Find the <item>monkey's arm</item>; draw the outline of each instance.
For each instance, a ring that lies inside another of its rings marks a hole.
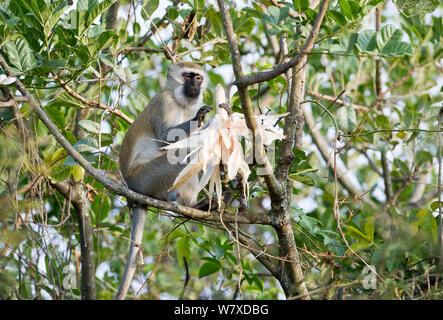
[[[175,142],[179,140],[183,139],[189,136],[195,130],[200,127],[206,116],[206,114],[212,110],[212,107],[206,106],[202,106],[198,111],[195,117],[189,120],[184,122],[177,125],[173,125],[169,127],[164,127],[167,122],[164,118],[157,120],[155,124],[156,134],[159,140],[164,141],[161,146],[162,148],[168,142]]]

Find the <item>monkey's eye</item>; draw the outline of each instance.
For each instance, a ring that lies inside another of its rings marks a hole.
[[[202,76],[198,75],[197,75],[193,78],[198,81],[202,81],[203,80]]]

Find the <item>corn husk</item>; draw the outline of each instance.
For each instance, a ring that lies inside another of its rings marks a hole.
[[[178,141],[163,148],[163,149],[172,151],[183,148],[189,148],[190,150],[186,160],[190,159],[189,163],[179,174],[170,190],[174,189],[188,181],[192,177],[202,172],[199,182],[198,191],[202,190],[209,182],[208,190],[210,201],[214,190],[216,194],[219,206],[221,205],[222,191],[222,181],[220,165],[222,165],[224,169],[226,182],[233,179],[239,174],[242,178],[243,189],[245,198],[249,198],[249,189],[247,181],[250,173],[249,166],[245,159],[245,155],[241,143],[241,138],[244,137],[248,146],[252,147],[252,136],[246,124],[243,114],[233,112],[230,116],[225,109],[218,107],[216,113],[209,123],[206,127],[195,132],[185,139]],[[265,145],[269,145],[275,140],[284,138],[284,136],[279,128],[275,126],[279,118],[285,115],[280,114],[278,115],[260,115],[256,116],[258,127],[258,132],[261,136],[262,140]],[[217,106],[226,101],[223,87],[219,85],[216,89],[216,100]]]

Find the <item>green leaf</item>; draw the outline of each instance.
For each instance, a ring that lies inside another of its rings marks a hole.
[[[398,10],[403,12],[404,13],[409,16],[420,15],[433,12],[438,6],[439,4],[439,0],[396,0],[395,3]]]
[[[173,6],[168,6],[167,11],[168,14],[171,19],[174,20],[178,18],[179,14],[179,9],[177,7]]]
[[[78,181],[82,180],[84,176],[85,170],[83,167],[79,166],[73,166],[72,169],[72,173],[74,181],[78,182]]]
[[[98,0],[78,0],[77,5],[77,10],[79,11],[86,10],[84,11],[89,11],[93,9],[98,3]]]
[[[439,201],[435,201],[433,202],[432,202],[430,206],[433,211],[435,211],[439,209]],[[443,203],[441,203],[442,208],[443,207]]]
[[[180,238],[176,245],[177,254],[177,258],[180,265],[184,265],[184,263],[183,258],[187,258],[188,262],[189,260],[191,255],[190,244],[190,237],[186,235],[185,235]]]
[[[9,63],[14,67],[21,72],[24,72],[35,67],[37,63],[35,58],[31,50],[28,45],[27,41],[23,38],[21,38],[16,40],[5,43],[4,49],[8,57]]]
[[[202,278],[206,276],[214,273],[220,270],[220,268],[221,268],[219,263],[211,262],[206,262],[200,267],[199,274],[199,278]]]
[[[374,245],[370,242],[357,242],[359,243],[354,243],[351,247],[355,252],[360,251],[368,248]]]
[[[373,216],[370,216],[367,220],[364,226],[365,233],[366,235],[369,239],[371,243],[373,242],[374,238],[374,220]]]
[[[236,17],[237,16],[232,17],[232,20],[234,31],[237,35],[243,35],[247,34],[249,35],[252,31],[255,25],[255,22],[253,18],[245,15],[240,15],[242,16]]]
[[[145,0],[145,1],[142,8],[141,14],[142,18],[146,20],[150,19],[150,18],[157,9],[159,5],[159,0]]]
[[[366,242],[371,242],[371,241],[370,237],[366,235],[362,232],[356,228],[352,226],[348,225],[347,227],[348,235],[354,238],[354,239]]]
[[[403,34],[401,30],[396,28],[392,25],[386,25],[377,33],[376,42],[378,52],[382,55],[389,57],[393,57],[405,55],[412,55],[413,52],[412,47],[410,44],[401,41]]]
[[[344,33],[343,36],[340,37],[339,42],[341,48],[343,48],[343,51],[347,53],[353,52],[354,50],[355,44],[357,43],[358,35],[357,33],[352,33],[348,34]]]
[[[105,0],[100,3],[96,4],[91,8],[91,5],[97,1],[90,1],[88,4],[88,10],[85,17],[84,23],[82,27],[82,31],[80,33],[81,36],[92,24],[96,18],[97,18],[117,0]]]
[[[309,0],[293,0],[293,5],[295,10],[299,12],[301,12],[307,10],[309,7]]]
[[[315,184],[314,180],[310,177],[305,175],[291,174],[289,176],[291,180],[294,180],[309,186],[314,186]]]
[[[53,99],[50,103],[51,106],[68,106],[80,108],[87,108],[88,106],[77,99],[71,96],[66,92],[62,92]]]
[[[94,215],[96,218],[96,223],[100,222],[101,223],[106,219],[108,215],[111,210],[111,201],[108,195],[101,193],[100,193],[96,195],[95,194],[93,202],[91,204],[91,208],[94,213]],[[103,226],[102,223],[101,226]]]
[[[332,10],[330,10],[329,9],[328,14],[337,24],[341,26],[345,26],[347,24],[347,20],[346,19],[340,12]]]
[[[347,0],[338,0],[339,4],[340,7],[342,11],[347,18],[352,20],[353,18],[352,11],[350,6]]]
[[[268,9],[269,15],[263,14],[263,18],[272,25],[276,26],[289,16],[289,7],[284,7],[280,8],[273,6],[269,6]]]
[[[89,120],[80,120],[78,123],[79,126],[85,130],[90,133],[96,133],[96,134],[100,133],[100,124],[96,122]]]
[[[64,128],[65,126],[65,114],[61,111],[59,107],[46,106],[45,109],[48,114],[58,127],[59,128]]]
[[[361,52],[374,52],[376,49],[376,37],[377,35],[375,31],[369,30],[364,30],[358,34],[358,37],[356,45],[357,49]]]
[[[43,24],[43,29],[46,40],[47,39],[51,36],[52,31],[55,26],[59,21],[61,16],[64,12],[64,8],[67,2],[63,1],[59,1],[54,3],[46,10],[49,14],[49,17],[44,19]]]
[[[435,242],[437,239],[437,225],[436,218],[431,214],[433,213],[429,210],[423,209],[418,212],[412,224],[417,230],[421,230],[421,231],[424,235],[431,236]]]

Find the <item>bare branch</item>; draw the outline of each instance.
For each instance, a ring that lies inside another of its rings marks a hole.
[[[360,105],[345,102],[345,101],[340,99],[336,99],[335,97],[319,93],[311,90],[307,90],[307,94],[320,100],[325,100],[330,102],[334,102],[335,104],[339,104],[339,105],[352,107],[354,109],[358,111],[367,111],[368,107]]]
[[[243,87],[251,85],[257,83],[266,81],[274,78],[285,72],[287,70],[293,67],[304,57],[305,57],[315,44],[315,40],[318,34],[320,27],[329,4],[329,0],[323,0],[320,5],[318,13],[312,29],[309,35],[300,52],[288,62],[279,65],[273,69],[257,73],[244,77],[239,78],[237,77],[234,83],[235,85]]]
[[[67,83],[60,79],[60,77],[55,73],[53,73],[53,75],[57,81],[63,88],[67,93],[76,99],[89,106],[101,109],[113,114],[114,114],[120,117],[126,121],[130,124],[134,121],[131,119],[121,111],[121,110],[109,107],[98,102],[92,101],[82,96],[76,92],[67,85]]]

